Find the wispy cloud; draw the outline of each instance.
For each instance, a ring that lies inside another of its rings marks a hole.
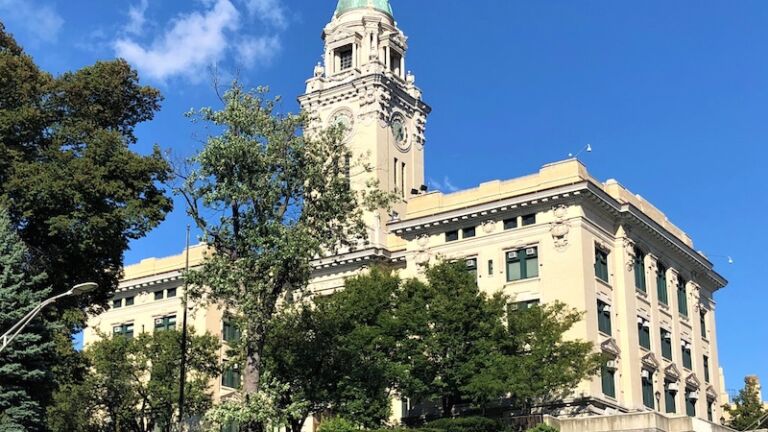
[[[136,35],[140,35],[143,31],[146,20],[146,12],[149,5],[148,0],[140,0],[139,3],[133,5],[129,8],[128,13],[129,20],[125,27],[125,31],[130,34]]]
[[[442,182],[435,180],[432,178],[428,178],[428,185],[431,189],[449,193],[458,191],[460,189],[455,186],[449,178],[445,176]]]
[[[279,34],[254,35],[243,29],[248,17],[242,15],[232,0],[207,0],[203,2],[204,9],[179,15],[169,22],[163,32],[152,39],[144,46],[139,41],[146,20],[147,0],[142,0],[129,10],[129,21],[125,28],[126,32],[112,44],[117,55],[126,59],[141,71],[146,77],[163,82],[174,77],[184,77],[193,82],[200,82],[206,75],[205,70],[210,66],[222,62],[230,56],[234,57],[236,65],[248,68],[260,64],[268,63],[281,48]],[[250,15],[259,14],[260,19],[268,21],[276,26],[285,26],[285,15],[277,0],[248,0],[244,4]]]
[[[286,15],[284,9],[278,0],[245,0],[246,7],[250,15],[258,18],[280,28],[284,28],[287,24]]]
[[[60,31],[65,21],[51,5],[42,5],[30,0],[19,1],[15,0],[0,0],[0,11],[5,21],[13,21],[22,24],[24,30],[39,42],[45,42],[49,43],[56,42]]]

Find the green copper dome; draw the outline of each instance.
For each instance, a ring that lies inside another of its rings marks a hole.
[[[392,8],[388,0],[339,0],[335,14],[338,16],[350,10],[361,8],[372,8],[386,13],[393,16]]]

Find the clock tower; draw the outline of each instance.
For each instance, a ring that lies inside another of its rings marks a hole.
[[[382,190],[396,193],[399,198],[390,215],[382,212],[366,215],[366,222],[370,228],[369,239],[374,246],[386,246],[386,223],[397,214],[404,214],[406,204],[414,190],[420,191],[424,183],[424,131],[427,117],[431,109],[422,99],[421,91],[415,86],[415,78],[406,68],[407,39],[395,22],[389,0],[340,0],[331,21],[325,28],[322,35],[325,45],[322,62],[315,67],[314,74],[307,82],[306,93],[298,99],[302,108],[314,118],[317,127],[326,127],[336,124],[344,124],[346,132],[345,142],[351,150],[354,162],[350,175],[353,188],[363,190],[373,179]]]

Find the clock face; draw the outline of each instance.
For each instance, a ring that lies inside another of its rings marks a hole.
[[[353,119],[351,113],[346,111],[342,111],[334,115],[331,122],[333,126],[341,126],[343,129],[342,137],[347,138],[350,134],[353,127]]]
[[[391,127],[393,135],[397,144],[402,147],[406,147],[408,139],[407,129],[403,117],[397,114],[391,121]]]

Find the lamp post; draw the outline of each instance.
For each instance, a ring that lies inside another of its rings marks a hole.
[[[27,314],[9,330],[0,337],[1,344],[0,347],[0,352],[4,351],[6,348],[31,321],[47,306],[61,298],[73,295],[76,296],[92,291],[98,287],[97,283],[90,282],[86,283],[80,284],[74,286],[68,291],[45,300],[38,305]]]

